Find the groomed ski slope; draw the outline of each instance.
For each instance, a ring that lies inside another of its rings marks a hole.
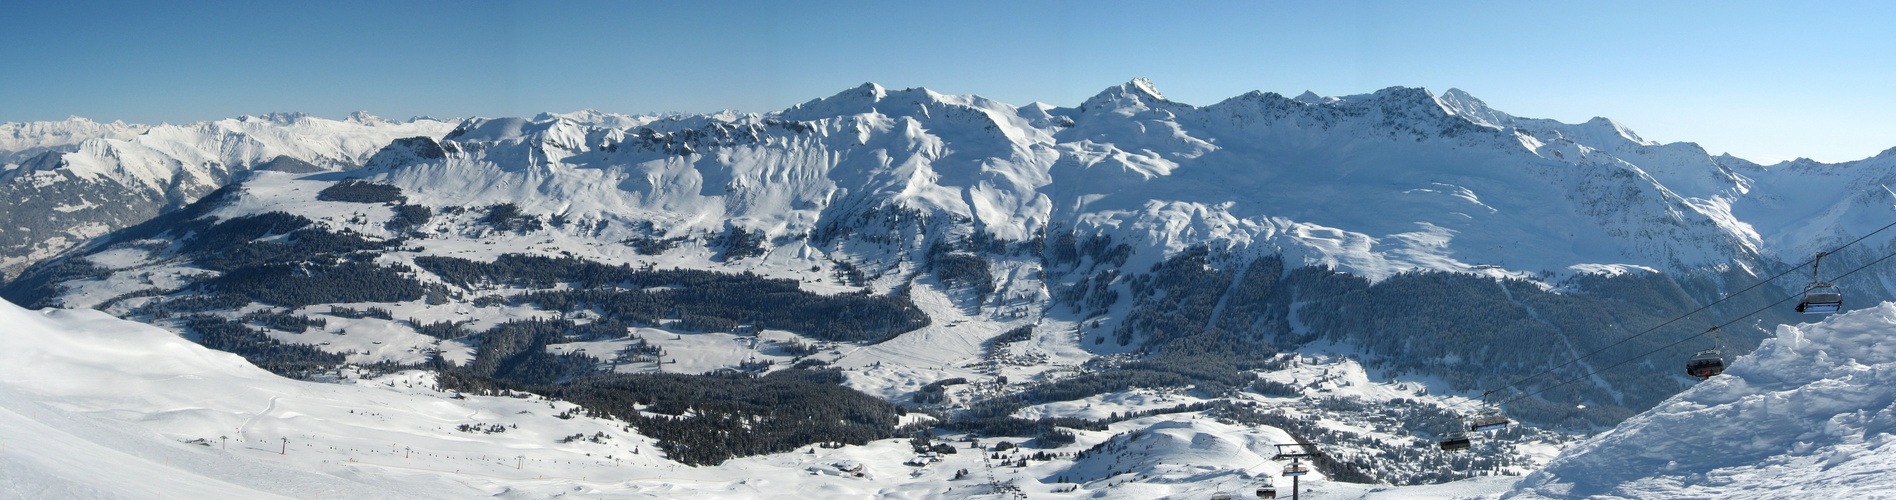
[[[1833,316],[1820,323],[1782,327],[1755,352],[1737,359],[1725,372],[1583,444],[1570,448],[1546,467],[1522,480],[1509,498],[1896,498],[1896,383],[1896,304],[1887,303]]]

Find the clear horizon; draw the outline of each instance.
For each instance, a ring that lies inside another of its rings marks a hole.
[[[1244,2],[1174,4],[1052,1],[939,5],[835,2],[794,6],[776,3],[664,4],[478,2],[328,3],[315,6],[218,2],[183,5],[73,3],[16,5],[14,39],[38,41],[9,59],[21,73],[0,83],[0,121],[61,120],[74,115],[105,122],[184,123],[284,111],[339,119],[359,109],[389,118],[511,116],[593,109],[614,113],[771,112],[872,81],[890,88],[924,87],[947,94],[975,94],[1016,105],[1038,102],[1070,107],[1111,85],[1148,77],[1173,100],[1201,106],[1254,90],[1287,94],[1352,95],[1394,86],[1462,89],[1509,114],[1578,123],[1600,115],[1623,123],[1650,141],[1686,142],[1767,164],[1802,156],[1831,163],[1867,158],[1896,145],[1896,93],[1884,89],[1896,76],[1896,34],[1879,26],[1896,8],[1882,3],[1659,5],[1624,2],[1553,6],[1481,1],[1444,8],[1372,1],[1308,5]]]

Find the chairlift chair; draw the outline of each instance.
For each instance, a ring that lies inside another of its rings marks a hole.
[[[1842,304],[1841,291],[1834,283],[1822,281],[1819,271],[1822,258],[1826,256],[1827,252],[1819,252],[1816,256],[1813,263],[1813,282],[1806,286],[1803,297],[1795,308],[1797,312],[1805,314],[1826,314],[1840,312]]]
[[[1233,494],[1226,492],[1218,492],[1213,494],[1210,498],[1210,500],[1233,500]]]
[[[1287,444],[1277,444],[1277,454],[1271,458],[1274,460],[1280,460],[1288,458],[1310,457],[1318,454],[1315,444],[1301,443],[1289,443]]]
[[[1469,449],[1472,445],[1472,440],[1467,434],[1458,432],[1439,442],[1441,450],[1449,452],[1460,451]]]
[[[1258,498],[1265,499],[1272,499],[1276,498],[1276,491],[1273,485],[1268,483],[1257,488],[1255,493]]]
[[[1809,314],[1824,314],[1835,313],[1841,311],[1842,301],[1840,289],[1836,285],[1826,282],[1813,282],[1805,288],[1805,294],[1795,309],[1798,313]]]
[[[1308,474],[1308,468],[1298,463],[1294,462],[1286,467],[1285,466],[1282,472],[1282,476],[1291,477],[1300,476]]]
[[[1483,432],[1493,430],[1503,429],[1507,427],[1513,422],[1505,416],[1504,416],[1498,408],[1489,408],[1484,410],[1475,417],[1468,420],[1467,426],[1470,432]]]

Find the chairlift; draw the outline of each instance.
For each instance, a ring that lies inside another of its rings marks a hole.
[[[1466,450],[1472,446],[1472,439],[1465,433],[1458,432],[1439,442],[1439,445],[1442,451],[1452,452]]]
[[[1713,347],[1699,352],[1687,361],[1687,371],[1689,375],[1699,377],[1701,381],[1708,379],[1723,372],[1726,367],[1719,349],[1720,343],[1719,327],[1713,327],[1707,333],[1713,334]]]
[[[1826,282],[1814,282],[1806,287],[1804,296],[1796,307],[1797,312],[1805,314],[1824,314],[1835,313],[1841,310],[1842,302],[1840,289],[1836,285]]]
[[[1468,432],[1475,433],[1506,428],[1513,422],[1503,414],[1502,411],[1488,402],[1488,398],[1492,395],[1493,391],[1483,392],[1483,409],[1475,416],[1466,420],[1466,428]]]
[[[1273,484],[1266,483],[1256,489],[1255,493],[1258,498],[1265,499],[1275,499],[1277,494]]]
[[[1294,477],[1308,474],[1308,468],[1294,461],[1293,463],[1285,467],[1282,472],[1282,475],[1288,477]]]
[[[1470,432],[1483,432],[1493,430],[1503,429],[1507,427],[1512,423],[1511,420],[1502,414],[1500,409],[1496,408],[1489,408],[1483,410],[1476,416],[1468,420],[1467,425]]]
[[[1819,272],[1821,260],[1827,253],[1819,251],[1813,264],[1813,282],[1806,286],[1803,297],[1795,308],[1797,312],[1805,314],[1826,314],[1840,312],[1842,304],[1841,291],[1835,284],[1822,281]]]
[[[1224,492],[1218,492],[1213,494],[1210,498],[1210,500],[1233,500],[1234,495],[1232,493]]]
[[[1280,460],[1288,458],[1295,459],[1295,458],[1316,456],[1318,452],[1314,444],[1304,443],[1289,443],[1287,444],[1277,444],[1277,454],[1271,458],[1274,460]]]

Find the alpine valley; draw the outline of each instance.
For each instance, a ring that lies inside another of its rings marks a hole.
[[[1132,80],[1069,108],[865,85],[774,113],[628,116],[587,111],[522,118],[389,121],[360,112],[340,122],[291,113],[161,127],[73,120],[0,125],[0,266],[7,276],[0,313],[0,493],[24,497],[77,496],[535,498],[568,495],[771,498],[1200,498],[1291,486],[1276,444],[1307,443],[1321,451],[1299,482],[1311,498],[1508,496],[1657,498],[1795,489],[1856,495],[1896,486],[1885,371],[1896,360],[1872,338],[1896,328],[1896,292],[1896,232],[1878,232],[1896,220],[1896,148],[1860,162],[1758,164],[1686,143],[1657,144],[1604,117],[1577,124],[1510,116],[1463,92],[1398,87],[1344,98],[1253,92],[1201,107],[1167,100],[1148,80]],[[1845,313],[1818,325],[1785,304],[1811,281],[1811,257],[1838,247],[1818,271],[1847,291]],[[1464,453],[1436,447],[1485,397],[1522,425],[1483,435]],[[1679,435],[1754,444],[1739,455],[1705,459],[1695,446],[1634,447]],[[1734,371],[1703,384],[1680,368],[1716,340]],[[1770,401],[1813,401],[1786,415]]]

